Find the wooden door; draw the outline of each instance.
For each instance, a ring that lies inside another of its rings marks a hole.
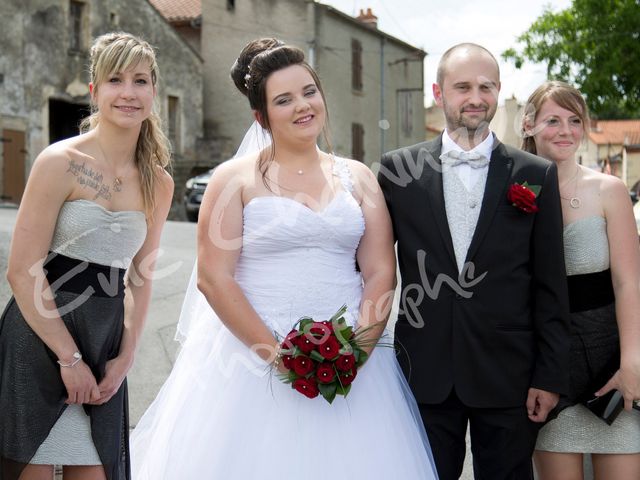
[[[25,161],[26,157],[25,140],[25,133],[21,131],[5,129],[2,131],[3,153],[3,182],[2,199],[16,203],[19,203],[23,194],[25,185]]]

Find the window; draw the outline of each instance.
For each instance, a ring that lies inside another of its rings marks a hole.
[[[413,98],[412,91],[398,91],[399,121],[402,134],[406,137],[410,137],[413,133]]]
[[[358,91],[362,91],[363,86],[362,75],[362,47],[361,42],[353,38],[351,47],[352,53],[352,89]]]
[[[69,21],[70,25],[70,43],[69,47],[71,50],[78,51],[82,50],[83,45],[82,38],[83,38],[82,31],[84,2],[70,0],[69,16],[70,15]]]
[[[360,161],[364,161],[364,129],[362,124],[356,123],[352,123],[352,158]]]
[[[227,10],[232,11],[236,10],[235,9],[235,0],[227,0]]]
[[[172,147],[174,153],[179,153],[180,149],[180,121],[179,98],[175,96],[168,96],[168,137],[171,143]]]

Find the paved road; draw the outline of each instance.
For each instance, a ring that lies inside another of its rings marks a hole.
[[[158,278],[154,283],[153,295],[146,327],[139,348],[135,364],[129,375],[130,420],[133,427],[159,390],[170,371],[176,356],[178,345],[173,339],[185,289],[192,270],[195,257],[195,240],[196,228],[195,224],[182,222],[168,222],[164,231],[161,244],[162,251],[158,261]],[[15,219],[16,209],[0,208],[0,304],[2,309],[11,295],[4,274],[6,270],[10,239]],[[468,453],[462,480],[472,480],[470,456]]]

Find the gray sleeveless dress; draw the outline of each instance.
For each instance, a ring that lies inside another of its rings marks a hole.
[[[66,391],[62,382],[55,356],[27,325],[13,297],[0,320],[0,409],[3,413],[0,419],[0,480],[15,479],[25,464],[85,465],[104,465],[108,480],[129,478],[128,445],[128,414],[126,382],[108,403],[98,406],[65,405]],[[122,334],[124,315],[124,273],[145,240],[147,229],[145,215],[139,211],[110,211],[89,200],[76,200],[64,203],[60,209],[50,248],[51,252],[44,266],[49,283],[55,291],[55,301],[61,316],[82,354],[98,381],[103,377],[106,362],[117,355]]]
[[[630,412],[622,411],[610,427],[582,405],[578,404],[563,410],[556,419],[552,420],[541,429],[537,440],[536,449],[545,451],[571,453],[640,453],[640,412],[634,410]],[[598,216],[592,216],[578,220],[564,227],[565,260],[567,275],[579,275],[605,271],[609,268],[609,249],[605,218]],[[615,312],[613,305],[588,312],[572,313],[572,323],[577,330],[575,322],[594,321],[594,325],[616,325]]]

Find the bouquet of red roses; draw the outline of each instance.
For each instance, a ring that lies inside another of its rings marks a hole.
[[[290,383],[295,390],[310,398],[316,398],[320,393],[327,402],[332,403],[337,395],[347,395],[356,376],[358,368],[364,364],[368,356],[363,349],[363,342],[358,340],[366,329],[361,329],[354,333],[353,327],[347,325],[343,316],[347,309],[344,304],[328,321],[317,321],[309,317],[300,318],[294,329],[287,335],[281,344],[279,353],[282,363],[290,372],[279,376],[286,383]]]

